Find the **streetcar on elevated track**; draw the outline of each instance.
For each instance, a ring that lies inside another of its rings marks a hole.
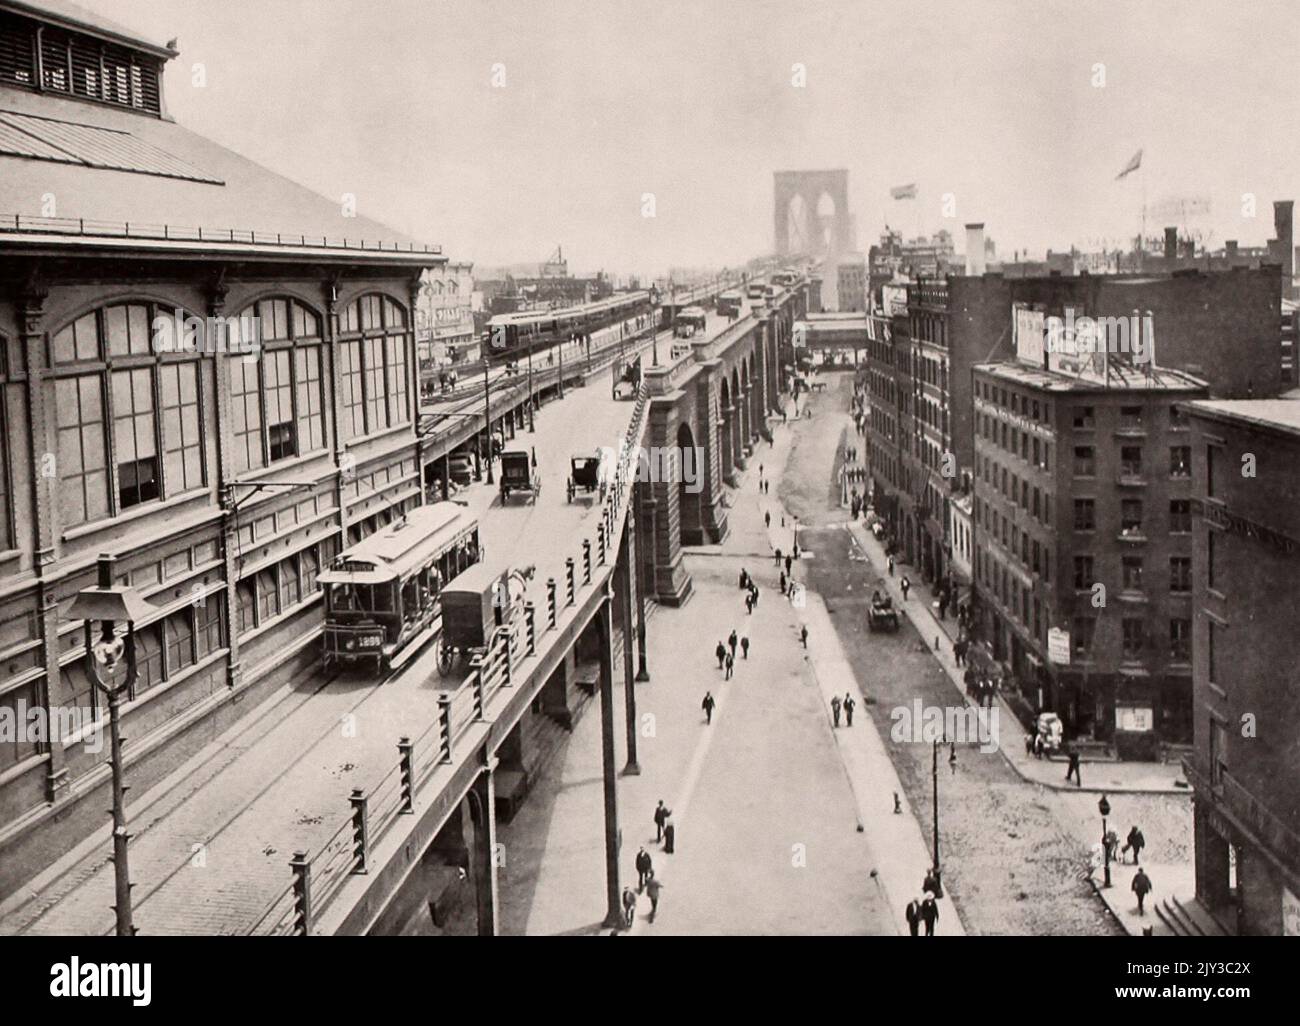
[[[577,336],[592,335],[601,330],[650,314],[649,293],[644,290],[618,294],[596,302],[556,309],[523,311],[496,315],[490,319],[484,337],[491,360],[518,360],[525,356],[530,347],[536,353]]]
[[[459,502],[442,502],[413,508],[405,516],[339,554],[318,578],[325,592],[324,662],[327,667],[373,662],[376,675],[400,665],[435,635],[443,586],[481,559],[478,523]]]
[[[728,290],[721,293],[718,298],[716,308],[719,315],[730,318],[741,316],[744,297],[739,290]]]

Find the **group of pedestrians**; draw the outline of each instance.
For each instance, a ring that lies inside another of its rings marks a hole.
[[[914,897],[906,907],[905,916],[911,936],[920,936],[920,926],[924,923],[925,931],[925,936],[934,936],[935,927],[939,918],[939,910],[933,893],[927,891],[923,897]]]
[[[634,861],[638,882],[635,892],[629,884],[622,891],[622,907],[625,926],[630,929],[634,923],[639,894],[646,894],[650,902],[649,922],[654,922],[663,885],[656,876],[651,855],[642,845]],[[654,813],[658,841],[663,840],[665,853],[672,853],[675,830],[671,812],[661,799]]]
[[[848,727],[853,726],[853,715],[856,705],[851,693],[846,692],[842,700],[837,693],[830,701],[835,729],[840,727],[841,713],[843,713]]]

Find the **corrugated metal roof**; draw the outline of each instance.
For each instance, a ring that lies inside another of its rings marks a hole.
[[[107,169],[222,184],[221,180],[210,175],[162,149],[135,137],[131,132],[0,109],[0,153]]]

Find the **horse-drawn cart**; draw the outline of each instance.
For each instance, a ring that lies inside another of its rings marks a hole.
[[[572,457],[571,462],[571,473],[567,483],[567,502],[572,503],[576,493],[580,489],[589,494],[598,494],[598,501],[603,502],[605,497],[606,485],[604,462],[601,456],[597,455],[588,457]]]
[[[449,676],[459,659],[467,665],[474,656],[487,652],[497,627],[510,626],[524,613],[527,585],[535,573],[535,565],[519,570],[498,571],[480,563],[469,568],[444,587],[440,595],[442,621],[437,664],[440,676]]]
[[[541,490],[541,479],[534,466],[535,462],[530,453],[519,450],[504,452],[501,457],[500,478],[500,490],[502,505],[506,503],[511,492],[528,492],[532,503],[536,502]]]

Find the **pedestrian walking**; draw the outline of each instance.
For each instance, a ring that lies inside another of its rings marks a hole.
[[[629,887],[625,887],[623,891],[622,900],[625,925],[630,929],[634,923],[635,911],[637,900],[637,894]]]
[[[742,655],[745,660],[747,660],[750,643],[747,636],[742,636],[741,641],[741,645]]]
[[[635,859],[635,865],[638,875],[638,891],[644,890],[645,885],[653,875],[653,866],[651,857],[644,847],[641,847]]]
[[[734,668],[734,657],[729,651],[725,658],[725,675],[724,680],[728,680],[732,679]]]
[[[752,593],[746,594],[745,602],[747,611],[747,615],[752,615],[753,607],[753,597]]]
[[[1131,886],[1132,891],[1137,895],[1138,907],[1138,915],[1145,915],[1144,902],[1146,895],[1153,890],[1153,884],[1143,869],[1139,867],[1138,872],[1134,877]]]
[[[910,581],[907,576],[903,576],[900,582],[900,586],[902,593],[903,600],[906,601],[910,587]]]
[[[1134,856],[1134,864],[1140,864],[1140,852],[1145,845],[1145,840],[1143,834],[1135,824],[1131,829],[1127,836],[1125,845],[1122,850],[1125,854],[1128,850],[1132,849]]]
[[[831,700],[831,706],[833,715],[834,727],[838,728],[840,724],[841,711],[842,705],[841,699],[838,695],[834,695]]]
[[[921,916],[925,926],[925,936],[933,936],[935,927],[939,918],[939,909],[932,894],[927,894],[921,906]]]
[[[759,603],[760,593],[758,586],[755,584],[751,584],[751,594],[753,602],[753,606],[756,608]]]
[[[1044,752],[1044,742],[1043,737],[1040,733],[1035,733],[1033,741],[1033,752],[1036,759],[1041,760]]]
[[[784,571],[782,571],[779,576],[779,583],[780,589],[783,595],[787,595],[787,579]]]
[[[748,584],[746,571],[742,568],[739,574],[738,587],[743,590],[746,589]]]
[[[801,642],[804,648],[807,649],[808,630],[806,625],[802,625],[800,634]]]
[[[850,693],[846,693],[843,700],[843,707],[847,726],[851,727],[853,723],[853,714],[856,704]]]
[[[1067,782],[1073,777],[1076,783],[1076,786],[1081,787],[1080,763],[1081,763],[1079,753],[1072,748],[1067,749],[1068,761],[1068,766],[1067,773],[1065,778]]]
[[[657,912],[657,908],[663,886],[661,882],[654,878],[652,878],[647,885],[647,893],[650,899],[651,905],[650,912],[648,918],[649,922],[653,923]]]
[[[656,843],[662,840],[664,824],[671,813],[666,807],[664,801],[660,799],[654,812],[654,820],[656,827]]]
[[[718,661],[719,669],[723,669],[726,653],[726,649],[723,643],[719,641],[715,650],[715,655]]]
[[[770,511],[765,511],[765,527],[770,528],[771,518]]]
[[[671,812],[665,822],[664,831],[664,852],[670,854],[674,852],[675,848],[675,824],[672,819]]]
[[[918,936],[921,920],[921,914],[922,902],[920,898],[913,898],[906,907],[905,916],[911,936]]]
[[[706,715],[706,724],[711,724],[712,713],[716,704],[711,692],[706,691],[701,707]],[[730,675],[728,670],[728,676]]]
[[[785,557],[785,570],[787,575],[792,572],[793,558],[790,554]],[[797,552],[797,545],[795,550]]]
[[[780,566],[783,560],[782,557],[782,551],[779,547],[776,548],[774,553],[776,565]]]
[[[895,564],[894,560],[892,556],[890,556],[887,563],[889,576],[893,577],[894,574]]]
[[[737,648],[738,642],[738,637],[737,632],[733,629],[730,634],[728,640],[728,646],[733,659]]]

